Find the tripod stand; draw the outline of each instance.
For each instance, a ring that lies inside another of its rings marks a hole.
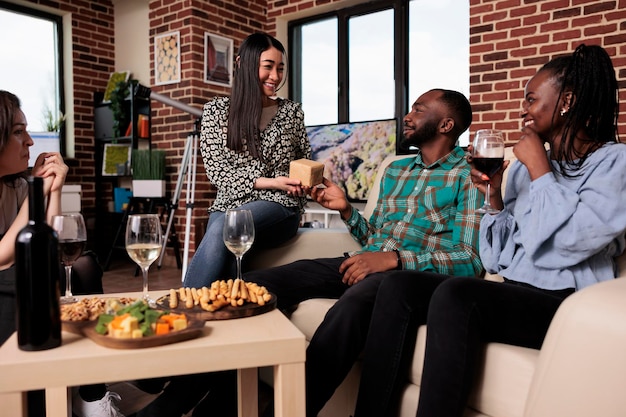
[[[175,191],[172,197],[171,208],[161,250],[161,255],[159,258],[158,267],[161,268],[163,256],[172,227],[175,212],[178,206],[184,180],[187,176],[186,201],[186,219],[181,281],[184,280],[188,259],[191,221],[194,205],[194,199],[196,180],[196,160],[199,133],[197,121],[193,131],[188,135],[178,175],[176,187]]]

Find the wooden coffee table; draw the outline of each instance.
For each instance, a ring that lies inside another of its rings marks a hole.
[[[70,417],[69,387],[104,382],[109,382],[237,369],[239,378],[239,417],[258,417],[258,367],[272,367],[274,372],[275,417],[305,417],[304,365],[305,359],[305,337],[278,309],[253,317],[206,322],[202,335],[194,339],[163,346],[140,349],[114,349],[103,347],[84,337],[64,332],[62,347],[38,352],[24,352],[17,348],[17,335],[13,334],[0,348],[0,404],[2,415],[23,416],[22,400],[24,391],[42,389],[46,390],[47,417]],[[140,293],[106,294],[105,296],[141,297]],[[167,292],[155,291],[150,294],[157,297]]]

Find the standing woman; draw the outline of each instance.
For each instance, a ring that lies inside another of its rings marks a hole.
[[[25,178],[30,154],[29,149],[34,143],[27,130],[27,120],[22,110],[19,98],[10,92],[0,90],[0,346],[4,343],[16,329],[16,316],[15,293],[16,289],[15,254],[15,243],[18,232],[28,223],[28,185]],[[44,194],[47,200],[46,217],[49,224],[54,215],[61,214],[61,192],[68,170],[60,153],[42,153],[37,158],[31,171],[31,175],[44,177]],[[76,388],[73,400],[73,413],[79,417],[123,417],[112,400],[120,400],[119,395],[108,391],[105,384],[94,384]],[[73,266],[72,283],[76,290],[74,294],[87,293],[102,293],[102,270],[94,256],[81,256]],[[28,392],[28,410],[29,416],[45,415],[43,391]],[[60,273],[61,285],[64,286],[65,275]],[[60,271],[62,267],[59,261]]]
[[[189,265],[184,281],[184,286],[200,288],[234,273],[234,257],[223,244],[222,233],[225,210],[238,208],[252,210],[255,227],[255,239],[253,247],[271,247],[283,243],[296,234],[306,200],[306,191],[299,180],[289,178],[289,164],[293,159],[310,158],[311,150],[304,124],[304,115],[300,104],[275,96],[283,81],[285,49],[279,41],[265,33],[254,33],[243,41],[236,60],[231,97],[218,97],[205,104],[202,118],[200,148],[209,181],[217,188],[217,196],[209,210],[210,214],[206,232]]]
[[[513,149],[517,159],[510,167],[505,197],[501,195],[502,173],[508,163],[491,180],[490,203],[501,213],[484,215],[481,221],[479,247],[482,263],[487,271],[504,277],[504,283],[472,278],[461,278],[406,272],[392,273],[380,286],[379,293],[394,301],[378,306],[391,320],[369,330],[383,335],[387,332],[406,334],[407,343],[401,347],[378,344],[377,350],[366,349],[355,417],[388,415],[398,403],[405,369],[390,369],[385,359],[400,351],[407,365],[412,357],[417,326],[427,324],[426,345],[417,417],[462,417],[480,365],[485,344],[494,342],[539,349],[557,310],[566,297],[590,285],[615,278],[618,274],[615,258],[626,248],[626,145],[619,143],[616,132],[618,109],[617,81],[611,59],[602,47],[581,45],[570,55],[555,58],[543,66],[526,85],[522,107],[522,136]],[[484,174],[473,168],[472,179],[481,192],[487,191]],[[399,329],[393,317],[411,317],[410,329]]]

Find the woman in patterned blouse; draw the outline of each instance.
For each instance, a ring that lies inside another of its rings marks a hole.
[[[217,97],[205,104],[201,126],[200,148],[209,181],[217,188],[216,198],[209,210],[210,214],[206,232],[189,265],[184,281],[184,286],[201,288],[215,280],[234,276],[235,259],[224,245],[222,238],[224,214],[227,209],[241,208],[252,210],[256,234],[253,248],[275,246],[293,237],[297,231],[306,201],[306,191],[299,180],[289,178],[289,165],[292,160],[311,157],[310,145],[304,124],[304,115],[300,104],[275,96],[283,81],[285,49],[279,41],[265,33],[254,33],[243,41],[236,60],[231,97]]]

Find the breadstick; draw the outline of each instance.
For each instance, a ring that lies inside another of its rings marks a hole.
[[[186,307],[190,309],[191,308],[193,308],[194,304],[193,295],[192,297],[191,289],[187,287],[185,290],[186,300],[185,298]]]
[[[235,299],[238,297],[240,288],[240,283],[241,281],[238,277],[233,283],[231,293],[230,295],[231,299]]]
[[[245,300],[249,300],[249,294],[247,288],[246,283],[244,280],[240,280],[240,289],[241,299]]]
[[[257,297],[256,293],[248,288],[247,288],[248,290],[249,301],[253,303],[257,303]],[[246,287],[250,287],[249,286],[249,283],[246,282]]]
[[[170,294],[169,305],[171,309],[177,308],[178,304],[178,295],[177,291],[174,289],[170,289]]]
[[[207,300],[207,303],[210,299],[210,289],[205,286],[204,285],[201,289],[202,295],[201,294],[201,299],[204,298]]]
[[[200,300],[200,296],[197,289],[194,287],[191,288],[191,293],[193,300],[193,304],[195,305],[199,305]]]

